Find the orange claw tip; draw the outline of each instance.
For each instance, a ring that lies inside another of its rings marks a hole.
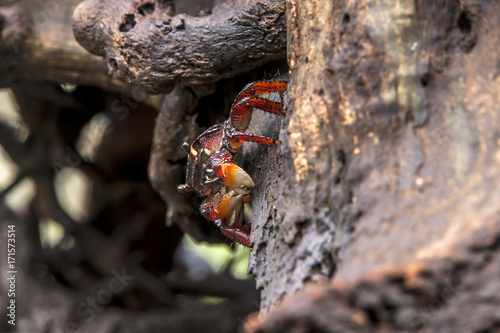
[[[195,157],[199,154],[198,153],[191,145],[189,154],[191,157]]]
[[[223,171],[225,176],[224,181],[225,185],[239,194],[250,194],[250,189],[254,187],[255,185],[251,177],[240,167],[233,163],[224,163],[222,167],[223,167]]]

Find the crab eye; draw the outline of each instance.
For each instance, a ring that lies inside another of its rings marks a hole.
[[[190,153],[190,145],[186,142],[184,142],[182,146],[186,153]]]
[[[190,150],[190,154],[192,157],[196,157],[198,154],[198,153],[191,145]]]

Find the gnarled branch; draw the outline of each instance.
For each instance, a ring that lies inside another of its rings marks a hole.
[[[154,92],[169,92],[174,84],[195,84],[215,82],[222,78],[230,77],[256,67],[268,61],[285,57],[286,47],[285,2],[268,0],[248,1],[229,1],[214,8],[213,13],[205,16],[195,17],[183,14],[173,16],[173,6],[170,2],[138,0],[118,1],[88,0],[83,2],[75,9],[73,30],[77,41],[92,53],[103,56],[107,61],[112,76],[128,83],[139,84]]]

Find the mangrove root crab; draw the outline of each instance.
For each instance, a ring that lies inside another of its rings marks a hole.
[[[184,143],[184,147],[188,153],[188,159],[186,175],[186,183],[178,186],[180,192],[196,191],[200,196],[208,196],[201,205],[200,210],[203,216],[209,220],[214,221],[226,237],[247,247],[251,247],[250,236],[251,224],[243,224],[243,205],[251,200],[249,195],[254,185],[252,178],[239,166],[232,162],[242,145],[246,141],[271,146],[277,145],[278,141],[268,137],[245,133],[250,123],[253,109],[259,109],[263,111],[280,115],[284,115],[283,106],[283,92],[287,90],[287,81],[257,81],[247,85],[237,96],[232,105],[228,120],[221,124],[214,125],[197,137],[191,145]],[[279,102],[263,97],[263,95],[278,92],[280,98]]]

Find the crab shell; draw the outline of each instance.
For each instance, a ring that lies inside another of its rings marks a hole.
[[[186,184],[178,185],[178,190],[182,192],[186,192],[194,190],[202,195],[206,195],[212,191],[215,187],[220,187],[220,180],[231,189],[240,194],[248,194],[255,185],[252,178],[241,168],[232,162],[241,146],[241,142],[229,142],[227,132],[231,130],[226,121],[224,124],[215,125],[211,127],[204,132],[195,140],[190,147],[186,142],[184,146],[188,151],[188,158],[186,178]]]

